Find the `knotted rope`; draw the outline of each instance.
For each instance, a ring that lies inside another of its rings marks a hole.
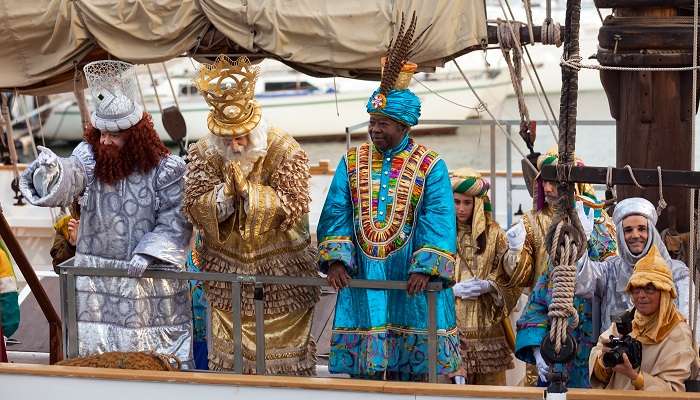
[[[542,25],[541,36],[541,40],[542,44],[547,45],[553,45],[557,47],[561,47],[562,43],[561,27],[559,23],[555,23],[550,17],[544,21]]]
[[[522,84],[523,80],[522,75],[522,51],[520,39],[520,28],[523,24],[517,21],[506,21],[499,19],[497,21],[497,35],[501,51],[509,69],[509,73],[514,91],[518,102],[518,106],[520,117],[520,126],[519,133],[525,142],[530,151],[533,151],[534,142],[530,132],[530,120],[529,111],[526,103]]]
[[[570,226],[564,218],[557,223],[551,242],[550,251],[550,257],[557,260],[550,278],[553,286],[551,303],[548,308],[548,316],[551,322],[549,336],[558,354],[567,335],[567,329],[570,325],[572,329],[578,326],[579,320],[577,311],[573,305],[573,300],[576,282],[576,262],[579,257],[579,243],[574,238],[578,237],[577,232],[570,231]],[[568,318],[572,318],[570,324]]]

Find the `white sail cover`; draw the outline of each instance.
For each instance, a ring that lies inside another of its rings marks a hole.
[[[333,75],[351,77],[364,76],[378,72],[378,58],[384,54],[391,39],[397,30],[403,12],[408,20],[414,10],[418,17],[417,32],[432,24],[430,31],[418,45],[412,60],[425,68],[435,67],[471,49],[478,48],[486,39],[486,14],[482,0],[350,0],[340,1],[318,0],[55,0],[0,0],[0,88],[34,89],[34,94],[73,90],[73,76],[77,64],[111,56],[131,63],[150,63],[164,61],[202,48],[205,33],[216,30],[234,45],[247,52],[276,58],[300,70],[319,75]]]

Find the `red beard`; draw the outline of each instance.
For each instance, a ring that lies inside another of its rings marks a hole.
[[[126,144],[121,149],[114,144],[104,145],[98,142],[93,147],[96,164],[95,167],[95,175],[97,179],[104,183],[111,185],[127,177],[133,173],[136,165],[127,163],[127,158],[125,155]]]
[[[104,145],[100,143],[100,131],[91,126],[87,128],[84,134],[84,138],[92,147],[96,162],[95,169],[95,177],[101,182],[112,185],[135,172],[145,174],[159,165],[161,159],[171,153],[160,140],[153,126],[150,114],[144,112],[144,116],[136,125],[121,132],[125,140],[122,148],[112,145]]]

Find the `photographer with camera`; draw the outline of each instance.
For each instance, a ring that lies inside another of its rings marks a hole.
[[[696,358],[693,348],[691,331],[685,319],[679,312],[673,300],[677,295],[670,269],[656,247],[652,246],[647,255],[638,261],[626,287],[626,291],[630,294],[635,308],[618,317],[609,329],[600,336],[598,343],[591,352],[589,360],[592,387],[610,389],[658,391],[685,391],[684,381],[690,377],[692,364]]]

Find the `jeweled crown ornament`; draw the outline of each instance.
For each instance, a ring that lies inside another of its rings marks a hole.
[[[381,59],[381,81],[379,87],[373,92],[368,101],[366,107],[368,113],[387,117],[409,127],[417,124],[420,116],[420,99],[408,88],[418,65],[408,60],[412,55],[417,43],[429,29],[431,24],[418,35],[414,35],[417,23],[417,16],[414,12],[408,25],[403,13],[397,35],[390,44],[386,56]]]
[[[121,61],[104,60],[88,63],[83,69],[88,85],[94,110],[91,114],[91,123],[96,129],[117,132],[127,129],[137,124],[143,116],[143,108],[138,102],[138,85],[134,65]]]
[[[259,67],[252,65],[247,57],[240,57],[235,61],[224,55],[219,55],[213,64],[202,64],[195,78],[194,83],[211,109],[207,121],[209,131],[218,136],[237,137],[246,135],[257,126],[261,118],[261,108],[259,104],[254,98],[256,81],[259,74]]]

